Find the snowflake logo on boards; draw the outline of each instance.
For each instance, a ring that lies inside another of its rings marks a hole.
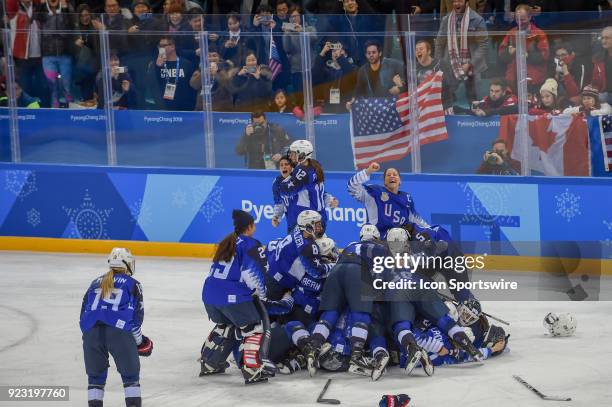
[[[495,186],[484,184],[483,185],[471,186],[466,183],[456,183],[465,192],[467,201],[466,210],[461,222],[469,224],[478,224],[482,225],[485,235],[490,237],[492,225],[498,222],[503,223],[505,226],[512,225],[518,226],[513,218],[507,215],[500,215],[508,212],[506,205],[511,195],[511,189],[506,185],[495,185]],[[487,207],[482,203],[485,202]]]
[[[28,211],[26,215],[26,219],[27,223],[31,225],[34,229],[35,228],[41,223],[41,219],[40,212],[34,208],[33,208]]]
[[[5,172],[5,190],[9,191],[22,200],[26,197],[37,191],[36,180],[36,175],[34,171],[16,170],[10,170]]]
[[[556,205],[556,213],[569,222],[578,215],[581,215],[580,204],[581,197],[571,192],[566,188],[564,192],[558,195],[555,195]]]
[[[151,224],[152,220],[152,213],[149,205],[143,203],[142,199],[139,199],[131,205],[129,207],[133,222],[138,224],[142,226],[146,226]]]
[[[199,211],[207,222],[210,223],[212,219],[216,214],[224,212],[224,208],[222,203],[222,199],[223,187],[215,186],[212,190],[208,196],[206,200],[199,210]]]
[[[97,208],[86,188],[84,197],[80,206],[76,208],[70,208],[62,207],[68,216],[73,225],[72,229],[69,234],[69,238],[94,239],[109,239],[108,232],[106,229],[106,224],[109,217],[114,208],[106,209],[101,209]]]
[[[187,195],[184,190],[179,188],[179,189],[173,192],[172,195],[171,205],[176,208],[180,209],[186,206],[187,204]]]

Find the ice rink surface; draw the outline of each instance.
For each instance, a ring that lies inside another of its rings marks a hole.
[[[325,397],[340,399],[344,406],[377,406],[382,394],[408,393],[412,398],[411,406],[432,407],[567,406],[604,407],[612,404],[612,302],[485,302],[482,309],[510,321],[510,352],[500,357],[489,360],[482,366],[468,365],[437,368],[433,377],[403,375],[399,369],[393,367],[379,382],[371,382],[368,378],[341,374],[321,374],[311,380],[304,371],[291,376],[278,376],[268,383],[245,387],[239,370],[233,368],[223,375],[205,378],[198,378],[199,365],[196,361],[203,339],[211,327],[201,302],[202,282],[208,271],[209,262],[192,259],[168,259],[137,257],[135,277],[144,285],[145,319],[142,332],[154,341],[155,346],[152,357],[141,359],[141,384],[144,406],[312,406],[327,377],[334,379]],[[83,295],[91,280],[106,272],[106,256],[0,252],[0,385],[70,385],[70,403],[21,402],[17,403],[0,402],[0,406],[86,406],[87,379],[84,370],[81,335],[78,320]],[[542,318],[550,311],[571,312],[578,318],[577,334],[569,338],[550,338],[543,333]],[[105,406],[124,406],[120,377],[112,361],[105,396]],[[520,375],[545,394],[572,397],[572,402],[543,401],[511,378],[514,373]],[[522,273],[527,284],[532,273]]]

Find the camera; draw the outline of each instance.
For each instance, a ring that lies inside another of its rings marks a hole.
[[[342,49],[342,44],[338,42],[339,43],[332,43],[330,46],[330,50],[338,50]]]
[[[120,66],[118,67],[117,68],[117,73],[122,74],[128,72],[128,67],[126,66]]]
[[[283,22],[282,27],[283,30],[294,31],[295,31],[295,24],[293,23],[287,22]]]
[[[260,17],[260,21],[263,23],[271,22],[273,19],[273,17],[271,15],[267,14],[262,14]]]
[[[249,66],[247,67],[245,66],[246,71],[249,73],[255,73],[257,71],[257,67],[255,66]]]
[[[471,105],[471,108],[474,110],[480,108],[481,104],[481,101],[473,101]]]
[[[497,165],[497,155],[501,157],[501,154],[498,153],[494,151],[487,151],[486,153],[487,155],[486,162],[491,165]]]

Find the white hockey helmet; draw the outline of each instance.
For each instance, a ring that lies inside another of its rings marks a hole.
[[[135,258],[127,248],[113,248],[111,252],[108,257],[109,268],[114,269],[120,269],[125,270],[126,274],[133,275],[135,271]]]
[[[296,157],[298,164],[305,160],[312,157],[311,156],[313,152],[313,147],[311,143],[307,140],[296,140],[290,145],[289,149],[289,153],[296,153]]]
[[[321,256],[324,256],[329,257],[332,253],[335,248],[335,241],[332,239],[326,236],[316,239],[316,243],[319,248],[319,252]]]
[[[403,253],[407,250],[408,246],[409,236],[407,231],[403,228],[392,228],[387,231],[386,239],[388,246],[390,250],[393,254]]]
[[[375,226],[371,224],[365,224],[361,227],[359,236],[361,241],[365,241],[377,239],[380,239],[380,233],[376,226]]]
[[[322,218],[320,214],[313,210],[304,210],[298,215],[297,222],[298,226],[301,231],[305,231],[317,238],[323,237],[324,233],[323,227],[321,223]]]
[[[552,336],[557,336],[564,337],[573,335],[575,332],[577,327],[577,323],[576,319],[572,314],[568,313],[554,314],[556,313],[548,313],[545,317],[543,321],[543,325]]]

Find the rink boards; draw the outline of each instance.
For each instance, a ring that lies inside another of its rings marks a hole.
[[[277,229],[271,226],[273,211],[271,184],[278,172],[270,171],[94,167],[86,166],[26,165],[0,164],[0,249],[81,252],[106,252],[120,241],[142,255],[210,257],[215,243],[232,230],[230,211],[237,207],[250,212],[257,221],[257,238],[264,242],[283,236],[287,225],[283,222]],[[404,174],[402,188],[413,195],[418,212],[433,224],[441,224],[470,253],[487,253],[500,268],[542,270],[550,259],[561,258],[580,259],[586,267],[601,267],[604,274],[610,273],[609,260],[612,256],[612,185],[607,179],[427,175]],[[328,211],[329,221],[327,232],[341,247],[356,238],[359,228],[366,220],[365,208],[348,194],[346,186],[352,172],[326,172],[325,189],[340,200],[339,207]],[[381,182],[380,175],[375,175],[372,182]]]

